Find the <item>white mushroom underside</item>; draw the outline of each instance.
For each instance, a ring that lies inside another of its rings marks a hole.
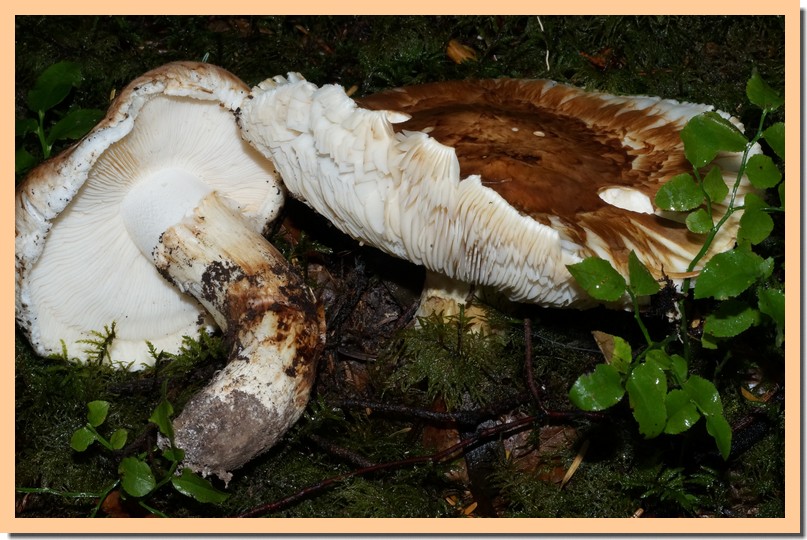
[[[164,167],[183,170],[215,187],[225,188],[231,200],[261,201],[241,209],[257,231],[278,213],[283,196],[275,183],[271,164],[241,140],[231,112],[212,101],[160,96],[143,106],[133,130],[98,159],[87,180],[69,206],[55,219],[43,252],[31,271],[22,294],[25,301],[36,307],[37,318],[31,333],[40,354],[60,353],[63,339],[70,356],[82,358],[86,345],[78,342],[92,337],[91,331],[101,331],[114,321],[117,327],[117,337],[110,350],[113,361],[139,368],[152,362],[144,340],[148,340],[159,350],[177,352],[184,335],[195,336],[201,328],[214,329],[212,322],[195,300],[182,294],[162,278],[132,242],[121,219],[120,205],[128,186],[142,181]]]

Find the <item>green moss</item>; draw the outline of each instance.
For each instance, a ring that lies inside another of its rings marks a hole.
[[[419,319],[419,327],[405,330],[391,355],[386,358],[388,362],[392,362],[395,366],[386,383],[387,389],[394,388],[405,394],[411,392],[423,392],[430,402],[438,398],[444,402],[448,410],[455,410],[462,404],[465,408],[486,405],[507,395],[502,389],[507,389],[517,380],[520,364],[508,348],[511,340],[502,329],[491,329],[481,332],[472,329],[473,320],[462,313],[457,316],[443,317],[436,315]]]

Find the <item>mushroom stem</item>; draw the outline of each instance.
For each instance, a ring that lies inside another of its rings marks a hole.
[[[145,181],[124,201],[123,212],[127,227],[142,251],[152,259],[159,272],[181,290],[194,296],[211,314],[222,329],[231,345],[228,363],[209,385],[191,399],[174,423],[176,445],[185,451],[185,466],[205,475],[214,474],[228,482],[230,472],[272,446],[299,417],[305,408],[314,378],[317,357],[322,347],[324,332],[324,315],[311,291],[280,253],[249,225],[229,203],[188,174],[174,171],[170,182],[156,177]],[[182,214],[176,223],[166,224],[178,215]]]
[[[459,316],[460,312],[470,320],[470,330],[475,332],[490,333],[491,329],[487,322],[487,312],[475,296],[475,287],[468,283],[451,278],[439,273],[427,270],[417,310],[415,314],[415,324],[418,325],[420,319],[437,315],[444,319]]]

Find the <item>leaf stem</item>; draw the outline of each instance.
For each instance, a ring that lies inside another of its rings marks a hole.
[[[38,114],[38,120],[36,133],[39,140],[41,146],[44,160],[50,158],[51,149],[51,145],[47,141],[44,128],[44,123],[45,111],[39,109]]]

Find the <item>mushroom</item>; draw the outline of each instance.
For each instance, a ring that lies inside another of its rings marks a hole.
[[[311,291],[284,258],[261,234],[283,205],[284,193],[271,163],[241,140],[233,114],[250,89],[231,73],[206,63],[176,62],[154,69],[131,82],[114,101],[105,117],[82,141],[32,171],[16,190],[16,319],[39,355],[70,352],[105,325],[115,321],[118,330],[107,352],[118,366],[139,369],[154,362],[148,347],[177,353],[184,336],[219,327],[231,345],[228,362],[209,385],[191,399],[174,423],[176,445],[185,451],[185,466],[229,480],[231,471],[272,445],[302,413],[307,401],[324,335],[324,317]]]
[[[425,293],[465,301],[469,283],[494,288],[512,300],[552,307],[587,307],[597,303],[575,283],[566,267],[594,254],[605,259],[626,275],[629,251],[633,250],[657,278],[682,274],[703,245],[701,239],[652,203],[660,186],[678,173],[691,171],[679,134],[688,119],[713,107],[644,96],[618,96],[591,92],[545,80],[507,79],[434,83],[388,91],[354,101],[335,84],[318,88],[297,74],[266,80],[254,89],[239,118],[245,138],[274,162],[290,193],[308,204],[353,238],[425,267],[432,273]],[[726,222],[702,262],[733,245],[740,216],[738,211]],[[719,159],[727,183],[733,184],[740,162],[740,154],[723,154]],[[713,203],[714,218],[720,218],[726,211],[727,200]],[[740,202],[749,184],[744,180],[738,193]],[[629,305],[627,295],[612,307]]]

